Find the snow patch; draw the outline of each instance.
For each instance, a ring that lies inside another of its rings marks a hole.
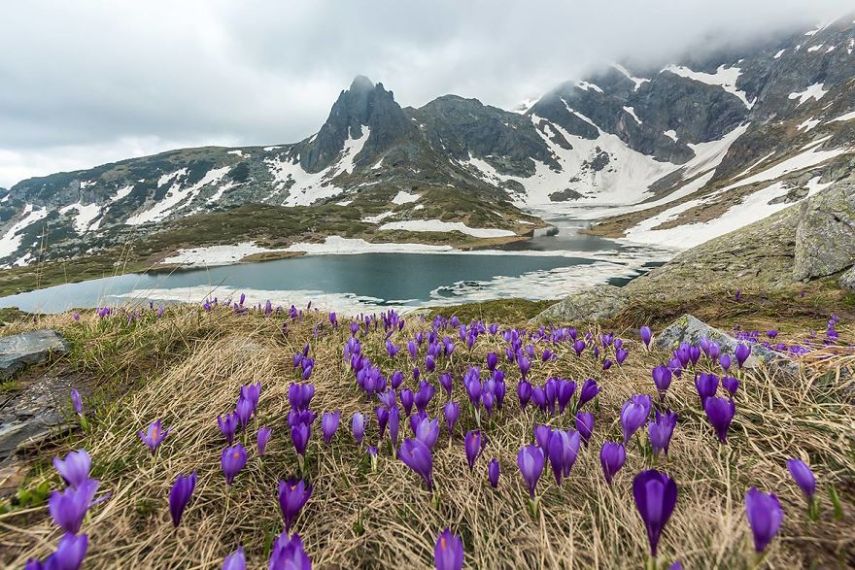
[[[182,190],[180,182],[175,181],[162,199],[149,209],[128,218],[125,223],[129,225],[138,225],[150,222],[157,222],[162,220],[173,213],[173,208],[184,202],[187,206],[205,186],[219,183],[232,167],[227,166],[211,169],[196,183]]]
[[[403,191],[399,191],[391,201],[393,204],[400,205],[414,202],[418,201],[421,197],[420,195],[407,192],[402,190]]]
[[[338,170],[343,171],[349,174],[353,171],[355,158],[361,151],[370,134],[370,128],[366,126],[362,126],[363,135],[357,139],[353,139],[349,132],[349,138],[345,141],[341,157],[337,166]]]
[[[678,141],[678,137],[676,131],[674,130],[669,130],[662,133],[666,136],[676,142]]]
[[[108,198],[108,203],[111,204],[121,200],[127,196],[131,193],[133,189],[133,185],[129,185],[124,187],[119,188],[115,193]]]
[[[371,253],[436,253],[453,251],[453,247],[445,245],[407,244],[385,243],[370,243],[362,239],[354,238],[345,238],[338,236],[328,236],[323,243],[299,243],[291,245],[284,251],[305,253],[311,255],[337,255]]]
[[[585,91],[592,90],[601,93],[604,91],[598,86],[592,83],[585,81],[578,81],[575,86]]]
[[[634,91],[637,91],[640,86],[645,83],[650,81],[649,79],[643,78],[639,78],[632,75],[626,68],[621,65],[617,64],[612,64],[612,67],[619,71],[629,79],[635,84]]]
[[[738,89],[736,85],[739,77],[741,73],[741,69],[737,67],[726,67],[723,65],[719,66],[715,74],[692,71],[689,67],[670,65],[661,70],[670,72],[679,76],[710,85],[717,86],[741,99],[747,108],[751,108],[755,102],[749,102],[746,93]]]
[[[361,221],[365,223],[376,224],[380,223],[383,220],[393,215],[393,212],[387,211],[388,212],[383,212],[374,216],[363,217]]]
[[[830,120],[829,122],[838,122],[847,121],[855,119],[855,111],[853,111],[842,115]]]
[[[23,213],[23,217],[4,233],[0,241],[0,258],[4,258],[16,252],[21,245],[22,236],[17,234],[24,229],[44,218],[49,214],[47,208],[35,209],[32,204],[26,204]]]
[[[819,50],[823,47],[824,44],[820,44],[812,46],[808,48],[807,47],[807,52],[811,53],[815,52]]]
[[[818,119],[811,117],[800,124],[796,127],[799,131],[804,130],[807,132],[819,125],[822,121]]]
[[[641,126],[642,122],[637,115],[633,107],[629,107],[623,106],[623,110],[632,116],[636,122]]]
[[[281,251],[258,246],[253,242],[242,242],[234,245],[220,245],[178,250],[175,254],[162,260],[162,264],[171,264],[195,267],[203,267],[235,264],[248,255],[277,251]]]
[[[89,231],[96,230],[100,224],[100,220],[96,220],[101,216],[101,207],[95,203],[84,205],[78,202],[64,207],[59,210],[60,214],[65,214],[73,210],[77,212],[73,223],[75,231],[81,235]]]
[[[799,99],[797,106],[800,106],[808,100],[812,98],[818,101],[824,97],[828,92],[830,90],[824,89],[824,83],[816,83],[806,88],[804,91],[791,93],[788,95],[788,99],[792,100]]]
[[[780,49],[773,57],[773,59],[778,59],[785,53],[786,49]]]
[[[243,156],[243,151],[238,149],[234,150],[227,151],[227,154],[236,156],[241,157]]]
[[[440,220],[411,220],[386,223],[379,227],[379,230],[384,231],[401,230],[415,232],[450,232],[455,231],[478,238],[512,237],[517,235],[513,231],[491,228],[472,228],[461,222],[444,222]]]

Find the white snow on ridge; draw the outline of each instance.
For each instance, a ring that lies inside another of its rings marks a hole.
[[[131,193],[133,189],[133,185],[127,185],[129,186],[122,187],[116,190],[114,194],[108,198],[108,203],[111,204],[123,199]]]
[[[101,207],[95,203],[84,205],[79,202],[64,207],[59,210],[60,214],[65,214],[73,210],[77,212],[74,221],[74,228],[77,233],[81,235],[89,231],[96,230],[100,224],[100,220],[96,220],[101,216]]]
[[[472,228],[461,222],[444,222],[440,220],[410,220],[406,221],[392,222],[384,224],[378,228],[382,231],[399,230],[415,232],[446,232],[457,231],[473,237],[480,238],[512,237],[518,235],[513,231],[491,228]]]
[[[612,64],[612,67],[619,71],[629,79],[635,84],[634,91],[637,91],[640,86],[646,82],[649,82],[649,79],[643,78],[639,78],[632,75],[626,68],[621,65],[617,64]]]
[[[751,108],[754,102],[749,102],[745,93],[737,88],[736,84],[741,73],[741,69],[737,67],[731,67],[727,68],[723,65],[719,66],[715,74],[694,71],[687,67],[681,66],[670,65],[665,67],[662,71],[667,71],[679,76],[710,85],[718,86],[742,100],[746,107]]]
[[[823,47],[824,44],[820,44],[809,47],[807,50],[807,52],[811,53],[815,52],[819,50]]]
[[[418,201],[421,197],[420,195],[411,193],[401,190],[393,197],[392,202],[393,204],[400,205],[414,202]]]
[[[235,264],[248,255],[276,251],[271,249],[258,246],[253,242],[242,242],[234,245],[220,245],[178,250],[175,254],[162,260],[162,263],[199,267]]]
[[[853,111],[837,117],[827,122],[840,122],[847,121],[855,119],[855,111]]]
[[[165,185],[171,180],[184,176],[188,172],[186,168],[182,168],[171,173],[164,174],[159,178],[157,187],[159,188]]]
[[[350,135],[345,142],[341,158],[338,164],[338,169],[343,171],[349,174],[353,172],[355,158],[361,151],[370,134],[370,128],[366,126],[362,126],[363,135],[358,139],[354,139]]]
[[[184,189],[181,188],[181,183],[176,181],[169,189],[164,197],[149,209],[129,217],[125,223],[129,225],[139,225],[144,223],[161,221],[173,212],[173,208],[185,201],[188,205],[204,186],[219,183],[232,167],[226,166],[225,167],[212,169],[205,174],[203,178],[194,184]]]
[[[811,117],[803,122],[797,126],[797,130],[801,131],[802,130],[809,131],[819,125],[822,121],[818,119]]]
[[[778,59],[785,53],[786,49],[782,49],[776,53],[773,57],[773,59]]]
[[[585,81],[578,81],[575,85],[579,88],[586,91],[589,90],[593,90],[603,94],[603,90],[598,86],[592,83]]]
[[[642,123],[642,122],[637,115],[633,107],[629,107],[623,106],[623,110],[632,116],[639,125],[643,124]]]
[[[43,208],[35,210],[33,204],[27,204],[23,212],[24,216],[10,228],[6,232],[0,239],[0,258],[9,256],[15,252],[21,245],[22,236],[17,234],[22,230],[47,216],[48,212],[47,208]]]
[[[298,159],[293,162],[288,159],[283,160],[278,158],[264,160],[274,178],[277,189],[283,189],[289,182],[294,182],[288,190],[289,194],[282,206],[307,206],[319,199],[326,198],[334,196],[340,192],[338,188],[325,181],[326,176],[330,173],[330,167],[315,173],[308,173],[302,167]]]
[[[379,224],[383,220],[393,215],[394,213],[390,211],[387,211],[373,216],[369,216],[362,218],[362,222],[373,224]]]
[[[676,132],[674,129],[663,132],[664,135],[676,142],[678,141],[678,137]]]
[[[852,150],[844,148],[826,150],[817,150],[818,146],[825,138],[808,145],[808,149],[750,177],[745,178],[717,191],[717,194],[731,189],[750,184],[774,180],[787,174],[815,166]]]
[[[812,98],[818,101],[824,97],[828,92],[830,90],[824,89],[824,83],[816,83],[806,88],[804,91],[791,93],[788,95],[788,99],[792,100],[799,99],[797,106],[800,106],[808,100]]]
[[[786,194],[789,190],[780,182],[776,182],[743,198],[741,203],[733,206],[717,218],[705,222],[688,224],[661,230],[653,230],[657,225],[674,218],[682,212],[705,202],[701,199],[686,202],[659,214],[630,229],[625,236],[630,242],[663,245],[676,248],[686,249],[743,227],[793,205],[782,201],[776,204],[769,204],[772,200]],[[828,186],[828,184],[820,184],[817,176],[808,182],[809,196]]]

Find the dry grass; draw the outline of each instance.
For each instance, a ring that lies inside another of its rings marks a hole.
[[[317,388],[313,410],[343,410],[342,427],[357,409],[372,417],[365,442],[376,441],[375,404],[363,398],[341,356],[347,327],[331,330],[324,315],[313,314],[281,331],[287,317],[235,316],[226,310],[206,314],[194,308],[175,308],[162,320],[148,319],[129,325],[122,317],[99,323],[91,315],[72,325],[68,315],[43,319],[37,326],[62,326],[74,343],[70,364],[102,380],[111,379],[124,387],[96,404],[90,430],[73,434],[56,455],[81,446],[90,451],[102,489],[111,492],[110,499],[94,508],[83,526],[91,541],[85,568],[218,568],[224,556],[243,544],[252,568],[265,567],[269,544],[283,528],[274,490],[279,479],[298,474],[298,464],[285,427],[288,385],[297,379],[290,357],[309,341],[317,363],[312,379]],[[328,448],[322,444],[316,422],[305,469],[315,492],[296,525],[317,568],[430,568],[437,532],[448,525],[463,537],[467,568],[641,568],[647,540],[631,496],[632,475],[655,464],[636,444],[629,447],[627,463],[611,488],[604,483],[597,454],[602,440],[619,438],[618,414],[622,403],[634,392],[654,393],[649,370],[666,356],[627,342],[632,354],[623,367],[603,372],[594,361],[561,348],[558,361],[535,364],[532,376],[538,383],[551,375],[601,380],[594,438],[560,489],[546,469],[537,488],[542,497],[539,514],[532,516],[515,461],[519,446],[532,441],[532,427],[546,419],[532,408],[520,412],[514,390],[519,372],[509,369],[507,407],[484,425],[489,444],[471,474],[465,461],[461,434],[476,425],[467,407],[450,441],[444,426],[435,454],[435,497],[424,490],[416,476],[382,446],[376,472],[345,429]],[[801,376],[784,381],[765,369],[745,373],[728,446],[719,446],[699,408],[691,379],[674,381],[667,403],[681,415],[668,456],[655,463],[677,481],[681,495],[660,545],[660,561],[682,560],[686,568],[753,568],[749,531],[743,515],[743,496],[749,485],[777,492],[786,512],[784,527],[763,564],[771,568],[843,567],[855,564],[853,418],[851,403],[855,357],[851,353],[806,359]],[[264,459],[254,453],[230,490],[226,487],[218,463],[223,443],[215,417],[233,408],[241,383],[263,382],[258,424],[273,426],[274,434]],[[47,555],[61,536],[48,519],[45,505],[0,515],[0,562],[18,569],[27,557]],[[784,468],[786,458],[808,458],[818,476],[823,497],[821,521],[808,523],[803,499]],[[171,528],[166,497],[176,475],[196,469],[200,476],[195,495],[178,530]],[[460,381],[464,368],[501,346],[499,337],[483,336],[470,355],[459,345],[450,362],[440,361],[436,370],[454,370],[456,401],[467,402]],[[158,417],[175,430],[153,458],[136,438],[136,431]],[[364,335],[365,350],[387,372],[411,367],[403,350],[394,363],[385,355],[383,330]],[[40,459],[35,462],[27,485],[61,481]],[[835,521],[825,492],[833,483],[843,496],[844,520]],[[503,472],[497,492],[487,485],[486,466],[491,457],[498,457]],[[393,336],[398,345],[424,324],[411,316],[404,331]],[[439,390],[429,410],[435,416],[446,398]],[[841,336],[853,342],[855,329],[840,327]],[[558,426],[572,425],[570,415],[551,421]]]

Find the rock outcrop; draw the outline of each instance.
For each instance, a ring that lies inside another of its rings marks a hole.
[[[68,351],[68,347],[64,339],[55,330],[38,330],[0,338],[0,378],[9,378],[27,366],[44,362],[53,354],[63,354]]]
[[[610,285],[600,285],[572,295],[547,309],[535,318],[535,322],[550,323],[575,323],[590,322],[608,319],[619,313],[628,304],[628,295],[623,288]]]
[[[799,216],[794,253],[793,277],[798,280],[829,276],[855,264],[855,182],[850,179],[802,203],[799,208]]]

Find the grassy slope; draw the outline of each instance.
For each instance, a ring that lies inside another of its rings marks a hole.
[[[313,314],[283,330],[284,317],[234,316],[227,310],[207,314],[194,307],[176,307],[159,321],[150,316],[130,325],[123,316],[101,322],[88,314],[76,325],[65,315],[8,325],[7,332],[46,326],[60,327],[73,343],[73,355],[61,363],[101,386],[88,405],[92,426],[88,432],[72,432],[60,447],[33,459],[24,489],[30,490],[27,507],[0,516],[0,561],[20,567],[25,556],[46,554],[58,538],[41,503],[45,490],[61,484],[47,462],[50,456],[83,446],[93,454],[94,474],[113,495],[83,523],[91,544],[86,568],[218,568],[222,557],[242,543],[252,568],[264,565],[270,541],[282,528],[274,491],[277,480],[300,470],[284,426],[288,385],[297,379],[290,357],[308,341],[316,358],[314,410],[342,409],[344,427],[355,410],[371,415],[367,441],[376,442],[376,420],[340,357],[347,330],[331,331],[324,315]],[[546,419],[530,408],[520,412],[514,395],[518,373],[508,366],[507,408],[484,425],[489,444],[471,474],[465,464],[461,433],[476,427],[470,411],[465,410],[450,442],[444,426],[436,450],[437,502],[433,502],[412,473],[382,445],[377,472],[343,428],[330,448],[322,445],[315,431],[305,469],[316,490],[296,526],[317,567],[429,567],[436,533],[447,525],[462,535],[469,568],[602,567],[641,568],[647,539],[631,499],[631,475],[655,463],[636,446],[629,446],[627,464],[611,488],[604,484],[596,454],[602,441],[619,437],[618,412],[629,394],[653,393],[649,370],[667,355],[640,349],[632,331],[616,329],[627,338],[631,355],[625,366],[604,373],[591,358],[575,358],[564,345],[556,362],[534,364],[532,376],[537,384],[550,375],[598,378],[604,389],[595,408],[596,426],[591,448],[583,449],[569,479],[559,488],[545,471],[538,488],[542,498],[538,517],[527,512],[527,495],[514,462],[518,448],[531,440],[532,426]],[[664,562],[680,557],[686,568],[742,568],[751,566],[750,536],[741,511],[744,492],[751,484],[778,493],[786,513],[782,536],[773,543],[767,561],[774,568],[827,567],[843,561],[855,548],[852,534],[855,466],[851,440],[851,377],[828,382],[853,364],[853,355],[808,359],[801,375],[789,383],[774,383],[765,371],[745,372],[728,446],[719,446],[700,412],[691,380],[675,380],[667,401],[681,416],[668,457],[656,462],[680,484],[679,502],[659,548]],[[275,429],[267,458],[258,458],[251,449],[247,467],[228,493],[218,466],[222,442],[215,416],[232,408],[240,385],[260,380],[263,385],[259,421]],[[824,498],[820,523],[807,524],[803,500],[782,465],[789,456],[808,456],[819,478],[822,494],[833,482],[844,496],[845,520],[836,523]],[[180,529],[172,531],[165,499],[174,476],[194,469],[200,474],[197,490]],[[466,402],[459,378],[469,363],[482,363],[487,350],[504,350],[500,340],[484,336],[469,354],[460,346],[449,363],[441,359],[438,368],[455,372],[455,400]],[[148,456],[134,432],[159,416],[175,430],[155,458]],[[395,363],[385,357],[383,330],[362,335],[365,351],[388,372],[411,367],[402,351]],[[529,315],[523,303],[457,309],[460,315],[482,315],[520,324]],[[486,484],[486,464],[491,457],[499,458],[503,472],[498,492]],[[789,340],[825,324],[818,314],[783,334]],[[411,317],[405,330],[391,337],[399,345],[425,324]],[[428,410],[435,415],[446,398],[439,392]],[[847,343],[855,340],[855,328],[840,328]],[[747,310],[737,317],[748,323],[755,313]],[[571,417],[559,417],[553,424],[570,425]]]

